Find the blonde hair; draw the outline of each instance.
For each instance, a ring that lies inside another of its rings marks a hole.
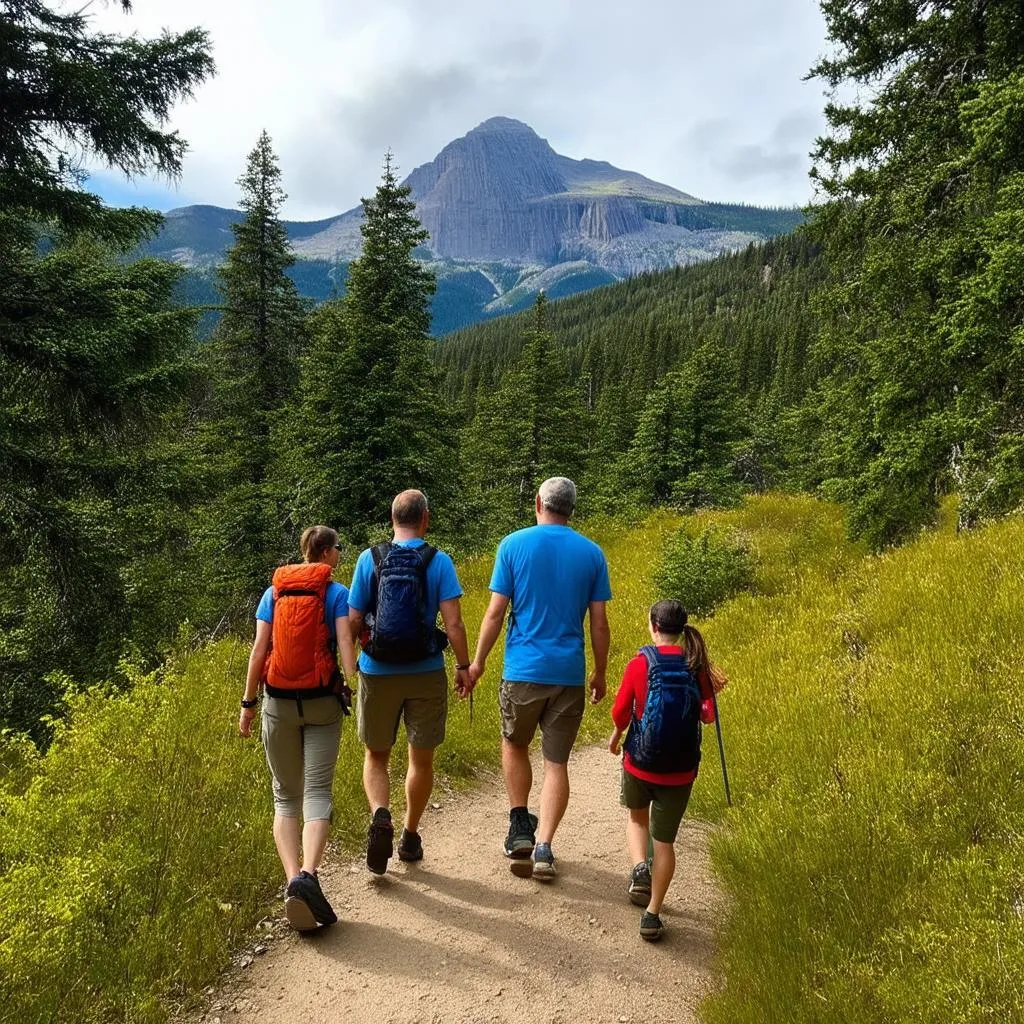
[[[334,529],[326,526],[318,525],[306,528],[301,535],[300,548],[304,560],[308,563],[313,563],[321,561],[324,553],[338,543],[339,535]]]

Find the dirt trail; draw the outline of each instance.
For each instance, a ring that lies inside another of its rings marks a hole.
[[[426,856],[419,864],[405,865],[393,858],[384,877],[371,876],[360,859],[335,860],[322,871],[322,883],[339,916],[339,924],[307,938],[288,933],[213,996],[202,1019],[269,1024],[310,1020],[324,1024],[468,1022],[632,1022],[678,1024],[696,1020],[696,1006],[716,982],[713,972],[714,924],[723,906],[707,857],[707,826],[685,819],[677,844],[678,870],[662,914],[667,930],[660,944],[642,943],[637,934],[640,912],[625,897],[628,867],[624,846],[623,813],[617,803],[617,761],[600,748],[578,750],[570,766],[573,796],[554,845],[560,875],[551,885],[513,877],[499,848],[507,827],[507,806],[501,780],[492,777],[474,791],[434,797],[440,808],[429,807],[421,828]]]

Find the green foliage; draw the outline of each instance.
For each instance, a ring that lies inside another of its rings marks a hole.
[[[720,952],[728,983],[703,1009],[705,1020],[733,1024],[777,1019],[798,1022],[924,1022],[1017,1020],[1024,1012],[1017,965],[1024,961],[1020,865],[1024,802],[1018,776],[1024,751],[1020,601],[1005,581],[1024,573],[1024,523],[1019,516],[972,533],[936,532],[884,557],[864,559],[849,547],[837,561],[831,542],[834,514],[823,508],[821,525],[811,527],[805,506],[776,519],[788,502],[750,502],[751,543],[760,543],[756,517],[781,539],[790,521],[801,522],[802,571],[769,597],[739,596],[701,627],[711,652],[732,680],[720,699],[735,807],[714,842],[714,861],[728,888],[731,903]],[[696,810],[720,807],[720,784],[706,766],[695,794]]]
[[[821,4],[835,49],[813,69],[837,95],[826,111],[832,132],[822,140],[814,173],[827,199],[815,222],[815,232],[827,244],[832,275],[818,302],[823,332],[813,354],[825,375],[815,401],[824,410],[820,465],[827,492],[850,502],[852,527],[877,547],[905,537],[934,518],[941,493],[954,487],[965,495],[963,526],[984,514],[1010,509],[1024,496],[1020,420],[1020,281],[1008,268],[1023,257],[1019,204],[1024,158],[1019,142],[1021,84],[1024,73],[1024,16],[1014,0],[981,4],[960,0],[925,5],[892,0],[864,7],[836,0]]]
[[[694,535],[684,527],[668,541],[654,580],[660,596],[680,600],[692,615],[705,616],[711,614],[720,604],[739,593],[750,588],[754,580],[754,567],[749,545],[740,533],[706,527]]]
[[[208,34],[199,28],[150,40],[90,32],[87,9],[64,13],[39,0],[1,0],[0,65],[3,69],[3,102],[0,106],[0,209],[7,213],[21,209],[36,219],[70,231],[90,230],[127,249],[135,245],[141,232],[156,228],[160,215],[144,210],[115,211],[104,207],[98,196],[82,190],[84,157],[90,155],[130,176],[153,170],[172,178],[178,174],[186,144],[177,133],[161,130],[176,103],[192,95],[194,88],[214,71]]]
[[[280,185],[280,173],[268,134],[264,131],[248,158],[246,170],[239,180],[245,220],[231,226],[236,239],[219,271],[223,310],[207,348],[212,394],[202,439],[213,497],[203,513],[201,545],[217,599],[225,606],[236,608],[245,606],[267,581],[270,569],[289,546],[271,470],[276,450],[274,432],[297,385],[297,365],[305,344],[305,309],[287,272],[295,261],[279,214],[285,195]]]

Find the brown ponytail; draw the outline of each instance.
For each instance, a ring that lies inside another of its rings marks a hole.
[[[683,633],[688,663],[692,672],[699,673],[705,671],[709,665],[705,642],[701,634],[694,626],[688,624],[683,627]]]
[[[308,563],[315,563],[321,561],[324,554],[338,543],[338,533],[330,527],[318,525],[306,528],[301,535],[300,548],[304,560]]]

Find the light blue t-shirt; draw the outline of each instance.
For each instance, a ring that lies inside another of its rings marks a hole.
[[[461,597],[462,589],[451,557],[438,549],[427,568],[426,579],[425,625],[433,627],[436,623],[441,602]],[[349,607],[365,613],[372,605],[376,597],[374,585],[374,568],[371,550],[367,549],[360,554],[355,567],[349,598]],[[358,661],[359,670],[368,675],[389,675],[422,673],[444,668],[444,656],[442,652],[416,662],[399,664],[380,662],[362,651]],[[426,543],[421,537],[408,540],[392,541],[397,547],[420,547]]]
[[[566,525],[537,525],[505,536],[498,548],[489,590],[510,598],[511,608],[506,633],[503,677],[507,680],[564,685],[585,685],[586,677],[583,621],[591,602],[612,599],[606,559],[599,546]]]
[[[349,611],[348,596],[348,589],[343,585],[333,581],[328,584],[325,593],[325,621],[328,627],[332,641],[336,643],[335,624],[336,618],[347,616]],[[264,593],[259,603],[256,613],[256,619],[269,623],[273,623],[273,614],[274,606],[273,589],[271,585]]]

